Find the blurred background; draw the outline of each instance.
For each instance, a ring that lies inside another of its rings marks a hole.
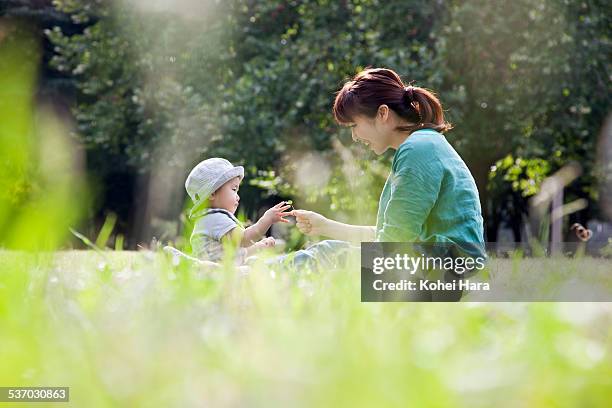
[[[565,187],[561,204],[579,203],[566,208],[562,220],[563,240],[571,240],[569,226],[577,221],[593,229],[596,239],[606,241],[611,234],[611,125],[604,126],[611,108],[610,12],[608,1],[549,0],[381,1],[374,0],[316,1],[235,0],[127,1],[79,0],[1,0],[0,5],[0,60],[3,116],[2,147],[5,162],[0,195],[0,247],[27,247],[28,238],[16,238],[10,231],[24,231],[24,208],[29,222],[57,229],[71,227],[89,237],[97,236],[104,223],[113,220],[109,240],[116,249],[133,249],[157,239],[183,245],[190,226],[185,214],[189,204],[182,183],[196,162],[216,155],[246,167],[246,177],[241,188],[241,216],[252,220],[280,199],[293,199],[295,207],[315,210],[339,220],[355,223],[374,223],[379,195],[389,170],[392,151],[379,158],[350,141],[350,134],[335,124],[331,112],[334,94],[346,79],[369,65],[397,70],[406,82],[436,90],[454,127],[446,136],[468,164],[477,182],[485,217],[487,241],[524,241],[528,239],[529,199],[541,192],[543,180],[569,164],[578,170]],[[83,242],[67,233],[51,245],[67,248],[83,246]],[[60,201],[39,201],[56,191]]]

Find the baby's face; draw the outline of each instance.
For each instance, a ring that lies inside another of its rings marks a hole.
[[[240,198],[238,194],[238,190],[240,185],[240,178],[236,177],[223,185],[215,192],[211,195],[210,202],[210,206],[213,208],[219,208],[224,209],[234,214],[238,206]]]

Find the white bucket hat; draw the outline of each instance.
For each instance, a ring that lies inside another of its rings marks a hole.
[[[211,158],[201,162],[192,169],[187,178],[185,184],[186,191],[194,203],[193,209],[197,209],[213,193],[224,184],[235,177],[239,177],[241,182],[244,176],[244,168],[241,166],[233,166],[228,160],[221,158]]]

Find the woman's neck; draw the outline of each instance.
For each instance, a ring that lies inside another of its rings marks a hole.
[[[414,123],[409,122],[395,113],[396,112],[391,111],[392,115],[393,125],[393,131],[392,129],[388,140],[390,141],[390,147],[397,150],[402,143],[413,133],[405,130],[396,130],[399,128],[404,128],[414,126]]]
[[[412,134],[406,131],[402,131],[394,130],[390,138],[391,143],[390,144],[391,148],[397,150],[401,144],[405,142],[405,140]]]

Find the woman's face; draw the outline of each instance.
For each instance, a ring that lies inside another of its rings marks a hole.
[[[375,154],[380,155],[384,153],[390,146],[389,139],[389,130],[387,125],[386,127],[386,117],[378,117],[381,115],[378,115],[374,118],[370,118],[363,116],[355,116],[354,121],[347,126],[352,130],[352,137],[354,141],[363,143],[371,149]]]

